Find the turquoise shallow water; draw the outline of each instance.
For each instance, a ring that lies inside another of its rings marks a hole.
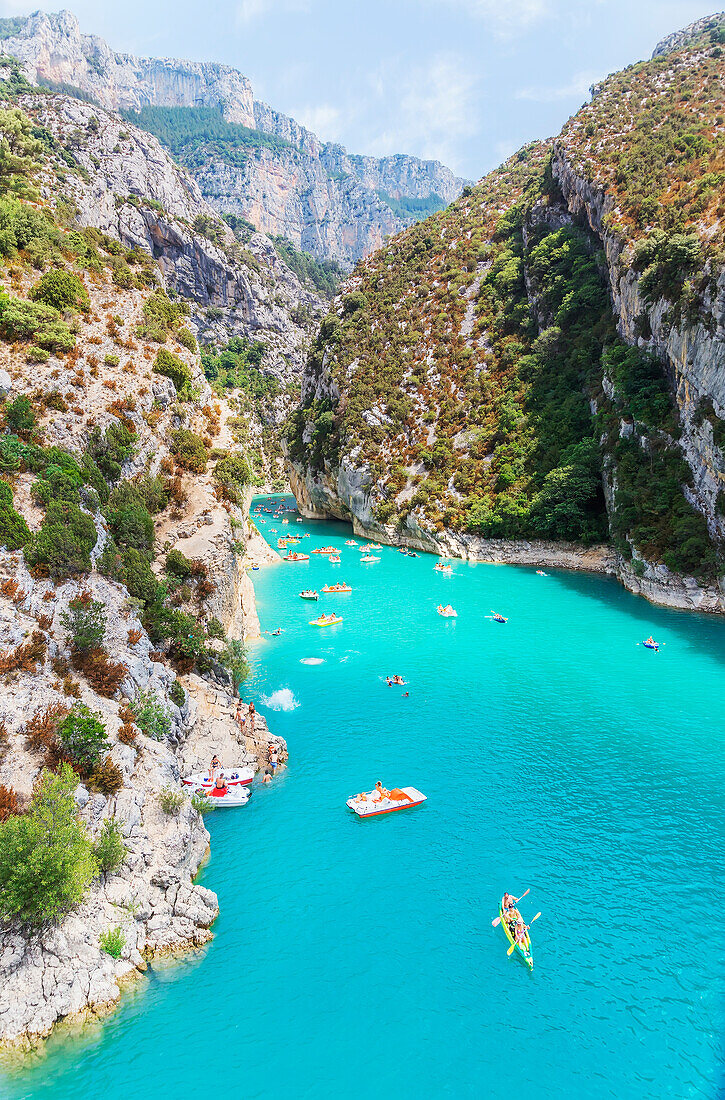
[[[253,675],[245,690],[289,743],[292,766],[241,810],[211,815],[213,856],[199,879],[218,892],[222,909],[213,943],[199,956],[151,970],[108,1020],[76,1039],[51,1040],[44,1061],[0,1079],[1,1097],[66,1100],[91,1092],[106,1099],[197,1096],[221,1088],[235,1096],[328,1098],[391,1092],[398,1098],[517,1096],[523,1098],[712,1098],[725,1095],[722,1036],[725,1032],[725,758],[722,696],[725,626],[716,620],[655,609],[608,580],[553,571],[544,579],[530,569],[454,563],[451,578],[434,573],[430,555],[411,559],[385,547],[377,564],[362,565],[342,523],[282,524],[264,516],[259,527],[312,533],[304,549],[332,541],[343,547],[341,566],[313,556],[309,564],[271,566],[254,574],[262,629],[286,631],[252,648]],[[543,913],[533,927],[535,973],[507,954],[504,933],[490,926],[503,888],[518,893],[528,887],[523,914]],[[407,812],[361,822],[345,809],[345,799],[380,778],[388,785],[417,785],[429,802]],[[345,578],[355,591],[306,604],[296,596],[302,587]],[[344,623],[323,631],[306,625],[317,612],[341,608]],[[395,671],[409,679],[409,698],[380,678]],[[445,621],[434,613],[438,601],[452,602],[460,617]],[[657,655],[636,644],[651,633],[666,644]],[[703,902],[698,926],[687,919],[693,899]],[[511,617],[504,627],[486,618],[492,607]]]

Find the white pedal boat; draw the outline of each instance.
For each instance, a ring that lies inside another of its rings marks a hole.
[[[252,783],[254,776],[254,770],[247,766],[239,766],[230,768],[224,768],[213,777],[209,774],[195,773],[182,778],[182,783],[187,786],[191,786],[197,789],[202,789],[208,792],[213,786],[216,777],[221,774],[229,787],[245,786]]]
[[[391,789],[388,797],[378,798],[376,791],[367,792],[362,800],[356,796],[347,800],[347,806],[360,817],[375,816],[408,808],[418,805],[427,800],[426,796],[413,787]]]

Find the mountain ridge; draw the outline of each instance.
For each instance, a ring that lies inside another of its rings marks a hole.
[[[203,191],[219,211],[243,216],[268,233],[287,236],[296,247],[348,266],[383,243],[383,238],[413,221],[398,216],[378,193],[383,191],[396,201],[404,197],[424,199],[436,194],[444,206],[459,194],[467,182],[436,161],[424,161],[406,154],[377,158],[348,153],[340,144],[323,142],[295,120],[254,99],[251,81],[236,69],[216,62],[195,62],[169,58],[143,58],[114,52],[101,37],[82,34],[76,17],[66,10],[52,14],[38,11],[24,19],[13,18],[0,21],[3,50],[19,60],[30,82],[49,81],[58,86],[75,86],[107,109],[132,111],[158,106],[219,108],[227,122],[279,137],[293,147],[288,153],[249,159],[245,171],[216,172],[213,157],[205,170],[195,173]],[[319,232],[319,223],[327,219],[326,231]],[[274,174],[282,175],[277,187]]]

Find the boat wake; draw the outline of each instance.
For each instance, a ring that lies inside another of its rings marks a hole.
[[[300,663],[307,665],[318,665],[324,663],[324,659],[315,657],[310,657],[306,658],[300,659]]]
[[[289,688],[281,688],[274,692],[270,695],[261,697],[262,704],[270,709],[278,711],[291,711],[297,708],[300,704],[292,692]]]

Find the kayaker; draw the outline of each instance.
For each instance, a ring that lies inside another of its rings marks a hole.
[[[514,909],[517,902],[518,902],[519,898],[515,897],[507,892],[503,895],[502,902],[502,909],[506,912],[511,909]]]

